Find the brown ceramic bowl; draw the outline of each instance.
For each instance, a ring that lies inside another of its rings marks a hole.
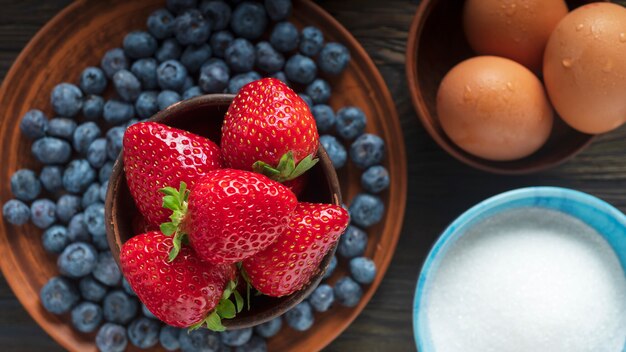
[[[209,138],[219,145],[221,127],[224,115],[235,95],[223,94],[211,94],[197,97],[177,103],[159,112],[149,120],[189,131]],[[133,237],[132,220],[138,212],[127,185],[124,171],[123,158],[121,153],[115,163],[110,180],[105,205],[105,219],[108,243],[114,257],[119,264],[120,249],[124,242]],[[325,272],[336,249],[336,244],[322,261],[319,270],[312,278],[310,283],[302,289],[288,296],[277,298],[251,295],[251,310],[245,309],[234,318],[222,320],[227,329],[236,329],[254,326],[270,320],[283,314],[306,298],[317,287]],[[321,145],[318,152],[319,163],[310,170],[307,185],[299,201],[332,203],[341,206],[341,193],[337,175],[328,156]]]
[[[458,0],[422,0],[411,25],[407,44],[406,61],[406,74],[413,104],[424,127],[435,141],[448,153],[459,160],[473,167],[489,172],[504,174],[524,174],[539,171],[559,164],[574,156],[592,142],[593,136],[576,131],[567,125],[556,115],[552,133],[544,146],[532,155],[518,160],[503,162],[486,160],[469,154],[454,144],[445,133],[438,120],[436,108],[436,97],[439,85],[447,72],[454,66],[464,60],[476,55],[467,43],[463,29],[462,16],[464,1]],[[567,0],[568,6],[572,9],[587,2],[579,0]]]

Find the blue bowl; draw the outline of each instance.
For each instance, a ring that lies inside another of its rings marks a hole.
[[[582,221],[594,229],[603,236],[616,253],[622,267],[626,270],[626,216],[621,212],[608,203],[588,194],[564,188],[550,187],[533,187],[514,190],[497,195],[481,202],[468,210],[456,219],[443,233],[434,245],[426,259],[419,276],[414,300],[413,313],[413,328],[417,347],[420,352],[429,352],[434,351],[426,321],[426,314],[421,314],[420,308],[425,296],[425,286],[431,272],[439,266],[444,255],[458,239],[472,227],[483,220],[504,211],[525,207],[545,208],[562,212]]]

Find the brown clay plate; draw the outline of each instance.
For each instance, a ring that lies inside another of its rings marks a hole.
[[[76,81],[83,68],[98,64],[105,51],[120,45],[125,34],[132,30],[145,28],[145,20],[153,10],[164,5],[164,0],[129,1],[119,0],[110,1],[84,0],[71,4],[42,28],[22,52],[7,75],[0,90],[0,156],[4,167],[0,177],[0,194],[3,202],[11,198],[9,183],[10,177],[15,170],[26,167],[38,171],[41,167],[30,154],[31,142],[20,135],[19,128],[20,117],[31,108],[37,108],[52,116],[49,94],[54,85],[64,81]],[[368,131],[379,135],[388,143],[384,165],[390,170],[391,186],[382,196],[386,205],[386,214],[382,221],[368,231],[370,239],[366,254],[376,262],[378,273],[374,282],[364,289],[363,299],[356,308],[334,308],[329,312],[316,315],[316,323],[308,332],[300,333],[285,327],[280,334],[268,341],[270,351],[311,351],[320,350],[338,336],[356,317],[371,298],[381,281],[393,255],[402,225],[405,208],[407,185],[405,148],[395,106],[382,77],[365,51],[348,31],[326,12],[310,1],[299,0],[294,3],[293,21],[299,26],[314,25],[322,29],[327,40],[340,42],[347,46],[353,58],[344,74],[331,80],[334,92],[330,104],[336,109],[348,105],[359,106],[368,116]],[[57,274],[56,257],[46,254],[40,243],[41,231],[32,225],[14,227],[0,219],[0,264],[5,277],[18,298],[30,314],[56,341],[69,350],[83,352],[96,351],[93,334],[81,334],[71,328],[68,316],[57,316],[47,313],[39,303],[39,290],[50,277]],[[350,164],[338,172],[344,199],[349,200],[360,191],[360,171]],[[346,262],[340,259],[337,271],[333,276],[331,283],[346,272]]]

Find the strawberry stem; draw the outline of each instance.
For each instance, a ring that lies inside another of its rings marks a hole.
[[[195,330],[205,325],[210,330],[218,332],[226,330],[225,326],[222,323],[222,319],[233,319],[243,308],[243,299],[237,290],[237,281],[232,280],[227,283],[221,299],[213,311],[203,320],[189,327],[189,331]],[[229,299],[232,295],[235,299],[235,303]]]
[[[314,154],[310,154],[303,159],[296,165],[293,152],[289,151],[280,158],[279,163],[276,167],[274,167],[262,161],[256,161],[252,167],[255,172],[260,173],[275,181],[282,182],[292,180],[300,176],[310,169],[319,161]]]
[[[185,182],[181,182],[178,190],[172,187],[165,187],[159,190],[162,193],[166,195],[163,198],[163,207],[172,211],[170,218],[171,221],[160,225],[160,229],[163,234],[167,236],[173,236],[173,247],[170,252],[168,257],[168,261],[171,262],[176,258],[182,247],[182,244],[188,240],[186,234],[182,231],[181,226],[187,212],[189,192]]]

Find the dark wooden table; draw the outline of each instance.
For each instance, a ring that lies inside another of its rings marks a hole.
[[[623,156],[626,151],[626,127],[601,137],[586,151],[566,164],[546,172],[520,177],[490,175],[467,167],[446,154],[437,146],[420,125],[409,98],[404,69],[405,47],[409,25],[417,6],[417,0],[350,0],[340,1],[326,0],[319,2],[355,35],[375,61],[390,88],[396,102],[404,133],[409,159],[409,190],[406,215],[403,231],[394,259],[381,286],[373,299],[352,326],[328,347],[327,351],[414,351],[411,316],[415,282],[422,262],[434,240],[450,221],[478,201],[504,191],[525,186],[552,185],[578,189],[595,195],[626,211],[626,160]],[[52,17],[67,4],[68,0],[24,1],[0,0],[0,80],[4,77],[12,62],[31,37]],[[39,328],[23,309],[4,280],[0,278],[0,346],[2,351],[62,351],[60,347]],[[2,116],[1,118],[20,118],[17,116]]]

